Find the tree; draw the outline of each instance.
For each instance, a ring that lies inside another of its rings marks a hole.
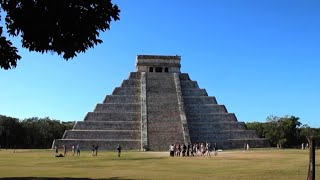
[[[266,123],[254,122],[250,123],[246,123],[247,129],[251,130],[255,130],[257,134],[260,138],[265,138],[266,131],[265,129]]]
[[[0,8],[6,13],[5,20],[8,34],[15,37],[21,35],[22,47],[29,49],[29,51],[34,51],[43,53],[48,52],[55,52],[59,55],[62,55],[65,60],[75,57],[79,52],[84,52],[89,48],[91,48],[103,42],[99,37],[99,33],[110,29],[110,24],[112,20],[119,20],[119,10],[117,5],[112,4],[111,0],[67,0],[59,1],[37,0],[28,1],[20,0],[0,0]],[[15,68],[19,59],[21,58],[18,54],[17,48],[13,46],[11,42],[2,35],[3,27],[0,26],[0,68],[6,69]]]
[[[65,130],[72,129],[75,122],[61,122],[57,120],[52,120],[48,117],[42,118],[34,117],[22,120],[16,118],[0,115],[0,146],[5,145],[6,147],[29,148],[50,148],[54,139],[60,139],[65,131]]]
[[[29,148],[50,148],[54,139],[58,139],[61,138],[65,130],[72,129],[74,122],[61,122],[57,120],[52,120],[48,117],[43,118],[33,117],[32,118],[24,119],[24,120],[20,122],[26,133],[25,134],[23,138],[24,138],[24,147]]]
[[[319,129],[315,128],[312,128],[305,124],[300,128],[300,134],[303,138],[304,136],[308,141],[310,145],[311,138],[312,139],[316,139],[314,140],[318,141],[320,140],[320,136]]]
[[[18,137],[23,137],[23,130],[20,124],[19,123],[19,119],[1,115],[0,116],[0,126],[2,126],[4,130],[0,136],[0,143],[6,146],[6,148],[15,146],[20,143],[24,141],[20,138]]]
[[[296,145],[296,138],[297,140],[299,134],[298,132],[298,128],[301,124],[298,117],[292,116],[276,117],[278,116],[270,116],[267,118],[266,129],[266,136],[270,141],[273,145],[275,145],[280,148],[284,146],[291,146]]]

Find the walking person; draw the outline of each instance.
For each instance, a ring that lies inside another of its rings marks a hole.
[[[94,147],[95,151],[95,156],[97,156],[98,155],[98,151],[99,145],[97,145]]]
[[[77,156],[80,156],[80,148],[78,144],[76,147]]]
[[[117,147],[118,148],[116,148],[118,152],[118,157],[122,156],[121,155],[121,152],[122,148],[119,143]]]
[[[67,147],[64,145],[63,144],[64,156],[67,156]]]
[[[92,156],[95,156],[95,145],[92,145]]]

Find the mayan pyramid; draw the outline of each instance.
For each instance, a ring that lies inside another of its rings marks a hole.
[[[72,130],[66,130],[61,140],[57,139],[53,142],[53,146],[61,147],[63,145],[70,146],[79,144],[82,149],[89,149],[94,145],[99,145],[99,149],[114,149],[119,143],[125,150],[168,150],[169,144],[176,143],[193,143],[204,142],[217,143],[219,147],[224,149],[235,148],[242,148],[245,143],[249,143],[251,147],[264,147],[269,145],[267,140],[259,138],[255,131],[247,130],[245,123],[238,122],[234,113],[229,113],[224,105],[218,104],[215,97],[208,95],[205,89],[200,89],[196,81],[191,80],[188,74],[180,72],[181,62],[181,56],[168,56],[138,55],[136,61],[136,72],[131,72],[128,79],[124,80],[120,87],[116,87],[111,95],[107,95],[102,103],[97,104],[93,112],[88,112],[83,121],[76,122]]]

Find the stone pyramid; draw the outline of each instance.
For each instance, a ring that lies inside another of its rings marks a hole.
[[[223,149],[236,148],[242,148],[245,143],[249,143],[250,147],[264,147],[269,146],[268,140],[259,138],[255,131],[247,130],[245,123],[238,122],[234,113],[229,113],[224,105],[219,105],[214,96],[208,96],[206,90],[199,87],[196,81],[191,80],[188,74],[180,72],[181,62],[181,56],[168,56],[138,55],[136,61],[136,72],[131,72],[129,78],[123,81],[120,87],[116,87],[111,95],[107,95],[102,103],[97,104],[93,112],[88,112],[83,121],[76,122],[72,130],[66,130],[61,140],[57,139],[53,142],[53,146],[59,147],[63,145],[70,146],[79,144],[82,149],[91,149],[92,145],[99,145],[99,149],[114,149],[119,143],[126,150],[168,150],[169,144],[176,143],[195,143],[204,142],[217,143],[218,147]]]

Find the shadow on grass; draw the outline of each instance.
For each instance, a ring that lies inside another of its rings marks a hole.
[[[60,178],[50,177],[6,177],[4,178],[0,178],[0,180],[132,180],[134,179],[129,179],[117,177],[106,178],[100,179],[83,178],[72,178],[64,177]]]
[[[127,161],[128,160],[152,160],[165,159],[165,157],[130,157],[128,158],[115,158],[112,160],[121,160],[119,161],[123,160]]]

